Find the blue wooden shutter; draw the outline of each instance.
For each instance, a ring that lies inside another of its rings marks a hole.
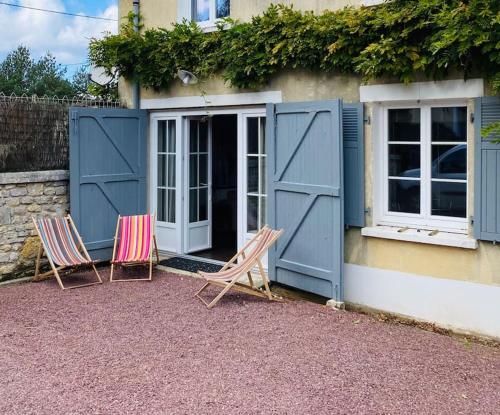
[[[343,124],[344,166],[344,213],[345,225],[359,227],[365,226],[365,217],[364,194],[365,190],[364,153],[364,126],[363,103],[354,103],[352,104],[343,104],[342,119]]]
[[[492,134],[488,137],[482,137],[481,129],[495,122],[500,121],[500,98],[496,97],[484,97],[482,98],[477,98],[475,104],[475,163],[474,174],[475,178],[474,191],[474,234],[477,239],[492,241],[500,241],[500,144],[495,144],[490,141],[493,139],[500,139],[500,134]]]
[[[298,103],[268,104],[266,137],[268,172],[268,220],[271,227],[284,229],[284,233],[269,253],[268,269],[270,278],[275,281],[342,302],[342,281],[344,230],[343,211],[343,165],[341,119],[342,102],[338,100]]]
[[[111,257],[118,214],[125,215],[147,213],[147,112],[143,110],[111,109],[70,108],[70,211],[91,257],[95,259],[106,260]]]

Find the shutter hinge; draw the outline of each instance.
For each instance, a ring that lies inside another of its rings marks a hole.
[[[470,221],[470,225],[473,225],[474,223],[474,217],[472,216],[470,216],[469,221]]]
[[[364,209],[364,213],[370,216],[371,216],[371,207],[368,207]]]
[[[78,133],[78,124],[77,126],[78,120],[77,113],[76,111],[72,111],[71,114],[71,118],[73,122],[73,128],[75,135]]]
[[[475,117],[474,112],[471,112],[470,115],[470,123],[473,124],[475,119]]]
[[[369,116],[365,116],[363,120],[365,124],[370,125],[371,125],[371,117]]]

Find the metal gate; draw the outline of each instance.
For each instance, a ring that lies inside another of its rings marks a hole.
[[[275,228],[282,228],[286,231],[269,254],[269,273],[271,280],[340,301],[343,297],[342,286],[344,231],[342,113],[342,102],[338,100],[316,102],[273,104],[267,106],[267,144],[268,164],[269,224]]]
[[[71,213],[86,246],[92,258],[106,260],[111,258],[114,234],[118,214],[124,215],[146,213],[147,205],[147,112],[142,110],[73,108],[70,111],[70,205]]]

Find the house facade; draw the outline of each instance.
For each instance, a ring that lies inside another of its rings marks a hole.
[[[191,86],[183,86],[180,81],[165,91],[140,90],[140,106],[149,112],[149,209],[157,212],[159,248],[165,252],[223,260],[226,254],[243,245],[259,227],[268,222],[269,184],[267,179],[266,128],[266,104],[309,103],[340,99],[345,103],[360,103],[363,111],[362,129],[364,162],[358,168],[363,180],[345,182],[344,193],[360,192],[364,210],[363,226],[347,226],[344,234],[343,289],[346,302],[412,317],[460,330],[500,337],[500,247],[495,244],[495,237],[482,237],[476,223],[481,209],[483,221],[497,221],[489,216],[490,205],[500,210],[496,193],[485,194],[479,201],[477,184],[481,182],[483,193],[489,193],[490,185],[476,179],[487,164],[479,166],[477,152],[480,144],[480,99],[489,93],[488,83],[479,77],[465,81],[458,75],[442,81],[422,80],[409,85],[381,81],[363,85],[360,77],[290,70],[275,77],[259,91],[243,91],[228,87],[221,78],[212,78]],[[265,10],[274,1],[216,0],[143,0],[140,4],[144,27],[166,27],[185,18],[197,20],[205,30],[213,30],[217,17],[227,16],[245,21]],[[372,5],[377,1],[346,0],[283,1],[297,9],[319,11],[352,5]],[[133,87],[125,81],[120,81],[120,96],[131,103]],[[132,10],[132,0],[120,0],[120,13],[122,17]]]

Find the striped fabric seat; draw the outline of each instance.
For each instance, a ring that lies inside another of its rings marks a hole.
[[[215,273],[197,272],[206,280],[205,285],[194,295],[199,299],[210,309],[216,305],[229,289],[231,289],[271,300],[275,299],[269,288],[269,281],[264,269],[261,259],[281,235],[283,230],[273,230],[266,225],[249,241],[245,244],[241,250],[237,253],[223,266],[221,270]],[[201,293],[205,291],[209,285],[221,286],[225,288],[209,303],[201,297]],[[264,286],[264,290],[260,290],[253,282],[252,271],[255,266],[257,266]],[[238,281],[245,276],[248,276],[248,283]]]
[[[120,218],[119,244],[116,255],[113,263],[123,263],[146,262],[150,260],[152,245],[152,222],[151,215],[139,215],[135,216],[124,216]]]
[[[233,266],[225,270],[214,273],[207,273],[199,270],[199,274],[208,279],[227,281],[231,281],[235,277],[247,271],[248,265],[253,265],[258,258],[267,250],[269,245],[273,239],[277,236],[279,232],[270,228],[266,227],[261,230],[259,237],[256,240],[254,245],[250,252],[246,254],[244,259]]]
[[[85,258],[79,250],[78,246],[75,242],[73,233],[66,218],[59,217],[55,218],[38,219],[36,222],[39,232],[45,247],[47,256],[58,266],[72,266],[91,263],[91,261]]]

